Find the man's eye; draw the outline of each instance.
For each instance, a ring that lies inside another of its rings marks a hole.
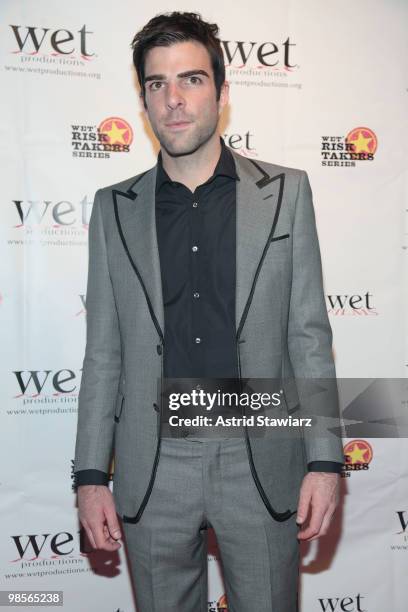
[[[163,84],[160,82],[152,82],[149,88],[152,90],[157,90],[161,88],[159,87]]]
[[[188,81],[189,79],[192,84],[197,84],[202,82],[202,79],[200,77],[196,76],[192,75],[194,76],[187,77]]]

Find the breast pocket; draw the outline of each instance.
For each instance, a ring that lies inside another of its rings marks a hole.
[[[270,242],[273,242],[288,239],[290,236],[290,234],[288,233],[273,237]]]
[[[121,416],[124,404],[124,400],[125,398],[123,394],[122,393],[118,393],[115,406],[115,410],[114,419],[116,423],[119,423]]]
[[[286,258],[289,252],[291,243],[289,239],[291,234],[286,233],[275,236],[269,241],[268,248],[267,257],[272,258],[278,258],[281,256]]]

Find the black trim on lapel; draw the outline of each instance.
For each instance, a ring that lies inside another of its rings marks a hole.
[[[274,234],[280,213],[284,187],[285,179],[285,173],[278,174],[272,177],[252,159],[248,159],[263,176],[255,184],[261,190],[275,181],[279,181],[279,193],[275,212],[270,232],[266,242],[260,259],[258,263],[252,283],[249,295],[246,302],[236,333],[237,340],[239,340],[251,303],[260,271],[269,246],[274,239]],[[266,200],[273,194],[269,194],[263,199]],[[275,239],[280,239],[280,237]]]
[[[138,194],[133,191],[134,186],[146,175],[148,171],[145,171],[133,182],[126,192],[115,189],[112,190],[115,217],[118,230],[122,243],[131,265],[138,278],[144,294],[151,318],[162,343],[164,345],[164,335],[159,322],[157,318],[149,295],[146,288],[145,284],[129,250],[123,231],[119,216],[117,198],[118,194],[119,195],[130,200],[135,201]]]
[[[260,166],[252,159],[247,160],[262,174],[262,178],[256,181],[255,184],[260,190],[265,188],[275,181],[279,181],[279,191],[274,215],[271,228],[254,273],[248,297],[245,304],[236,333],[236,346],[238,365],[238,373],[241,390],[243,382],[240,349],[240,344],[245,341],[240,339],[240,335],[244,326],[252,300],[260,271],[268,249],[271,242],[289,237],[289,234],[274,237],[276,227],[279,217],[282,202],[285,179],[285,173],[280,173],[272,177]],[[246,448],[249,465],[254,482],[261,498],[267,510],[274,520],[281,522],[286,521],[297,512],[289,510],[281,512],[275,510],[264,490],[256,469],[253,456],[250,438],[248,432],[248,426],[244,425]],[[274,196],[274,193],[269,193],[262,200],[266,200]],[[245,407],[243,407],[243,415],[245,415]]]
[[[278,178],[285,175],[284,174],[284,173],[281,174],[271,178],[271,177],[260,165],[256,163],[253,159],[249,158],[248,161],[250,161],[257,169],[257,170],[264,176],[256,182],[256,186],[260,189],[262,189],[272,182]]]

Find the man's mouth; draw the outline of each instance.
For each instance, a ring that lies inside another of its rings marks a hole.
[[[175,122],[170,122],[165,124],[167,128],[171,130],[175,130],[175,131],[183,129],[187,127],[192,123],[188,121],[173,121]]]

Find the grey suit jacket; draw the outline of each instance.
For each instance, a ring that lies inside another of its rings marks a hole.
[[[271,515],[277,520],[287,520],[296,510],[300,485],[309,461],[343,461],[341,438],[333,434],[339,423],[331,331],[324,298],[320,254],[310,184],[305,171],[247,159],[232,150],[237,172],[236,261],[236,346],[241,380],[276,379],[282,389],[282,402],[277,415],[296,416],[317,415],[319,427],[271,428],[265,435],[246,430],[245,436],[251,472],[260,495]],[[75,471],[93,469],[108,472],[112,454],[115,460],[113,490],[117,511],[125,521],[137,522],[145,509],[153,486],[160,455],[160,440],[157,407],[157,393],[163,380],[164,331],[164,313],[155,218],[155,191],[156,169],[155,165],[146,172],[96,192],[89,228],[89,263],[86,302],[87,312],[87,337],[78,405],[78,423],[75,454]]]

